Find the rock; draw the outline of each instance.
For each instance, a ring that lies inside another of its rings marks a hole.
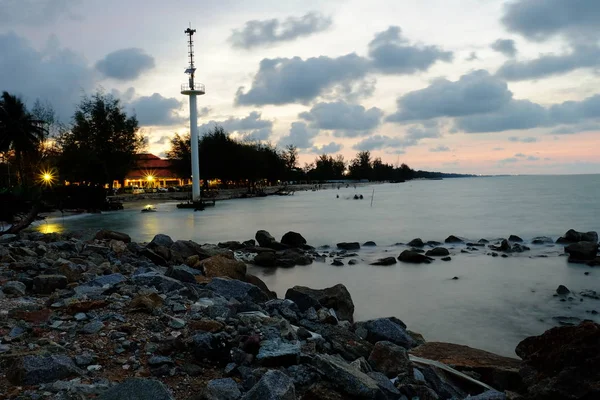
[[[569,254],[569,261],[584,261],[591,260],[595,259],[598,251],[598,245],[596,242],[583,241],[571,244],[565,247],[565,252]]]
[[[256,255],[253,260],[253,264],[264,267],[275,267],[277,264],[277,260],[276,256],[274,252],[263,252]]]
[[[236,382],[230,378],[224,378],[220,379],[214,379],[208,382],[204,391],[203,395],[205,400],[236,400],[240,398],[242,394],[241,393]]]
[[[553,238],[542,236],[544,237],[537,237],[533,238],[531,243],[534,244],[538,245],[545,244],[551,244],[555,242],[551,239]]]
[[[256,240],[261,247],[271,247],[268,245],[270,245],[276,241],[274,237],[268,232],[264,230],[260,230],[256,232],[255,237]]]
[[[158,254],[158,252],[156,252],[148,248],[144,248],[141,253],[141,255],[145,257],[153,263],[153,264],[161,266],[166,266],[168,265],[167,260],[168,256],[163,254],[163,255]]]
[[[214,251],[211,251],[196,243],[190,240],[177,240],[171,245],[170,249],[172,253],[179,255],[182,259],[186,259],[192,256],[198,256],[198,260],[202,260],[210,257],[214,255]]]
[[[290,342],[292,343],[285,342],[280,339],[273,339],[271,340],[265,340],[260,343],[260,348],[256,358],[259,363],[263,366],[271,367],[276,366],[286,366],[298,364],[300,353],[300,342]]]
[[[7,281],[2,287],[2,292],[3,292],[8,295],[24,296],[26,292],[26,286],[24,283],[17,281]]]
[[[300,234],[295,232],[290,231],[283,235],[282,240],[281,238],[281,243],[287,245],[291,247],[297,248],[307,244],[307,242],[305,238]]]
[[[445,239],[445,243],[449,243],[453,244],[464,243],[464,241],[458,237],[453,235],[451,235]]]
[[[97,240],[116,240],[121,241],[125,243],[129,243],[132,241],[131,240],[130,236],[124,233],[108,230],[103,229],[103,230],[98,231],[95,236],[96,241]]]
[[[219,242],[218,245],[219,247],[224,248],[235,251],[240,250],[246,247],[246,245],[237,241],[228,241],[224,242]]]
[[[412,240],[411,240],[407,245],[411,247],[423,247],[424,245],[424,243],[422,239],[420,238],[416,238]]]
[[[277,294],[269,289],[267,285],[261,279],[254,275],[250,274],[246,274],[244,281],[258,287],[260,289],[267,295],[269,299],[273,299],[277,298]]]
[[[600,398],[600,367],[600,353],[598,349],[600,341],[600,325],[589,321],[585,321],[576,326],[560,327],[553,328],[538,336],[529,337],[519,343],[515,350],[517,355],[522,358],[525,365],[520,371],[527,386],[528,398],[537,399],[595,399]]]
[[[103,275],[98,277],[86,283],[87,286],[100,287],[109,288],[113,287],[118,284],[127,280],[125,276],[119,273],[113,273],[115,274]]]
[[[503,239],[500,244],[499,246],[495,245],[489,245],[488,247],[493,250],[505,252],[511,252],[512,249],[508,240],[504,239]]]
[[[45,356],[27,355],[16,360],[9,369],[6,370],[7,378],[13,385],[37,385],[71,377],[75,375],[79,375],[83,372],[76,367],[71,358],[64,355],[53,355]]]
[[[301,286],[295,286],[286,291],[285,298],[294,301],[298,306],[301,311],[305,311],[311,307],[318,309],[322,307],[331,308],[335,311],[339,320],[353,321],[354,305],[350,294],[345,286],[340,283],[332,287],[323,289],[312,289]]]
[[[170,236],[162,234],[157,234],[148,245],[148,247],[161,246],[168,248],[170,248],[174,243]]]
[[[197,282],[196,277],[202,276],[202,271],[194,268],[189,267],[185,265],[181,265],[179,266],[174,266],[169,268],[165,274],[165,276],[175,279],[182,282],[195,283]]]
[[[354,259],[351,259],[348,261],[348,265],[354,265],[358,264],[358,260]]]
[[[6,244],[14,242],[18,240],[18,236],[15,234],[3,234],[5,235],[0,235],[0,244]]]
[[[373,241],[368,241],[362,244],[363,247],[375,247],[378,245]]]
[[[572,229],[566,232],[564,236],[557,239],[556,243],[573,243],[585,241],[586,242],[593,242],[598,243],[598,236],[597,232],[592,231],[585,233],[576,231]]]
[[[336,258],[332,261],[331,265],[334,266],[343,266],[345,265],[342,260],[343,259],[337,258]]]
[[[278,251],[276,254],[277,260],[275,265],[282,267],[292,267],[296,265],[308,265],[312,263],[312,259],[308,256],[302,253],[295,249],[287,249],[282,251]]]
[[[344,358],[349,361],[353,361],[360,357],[368,358],[373,348],[372,344],[360,337],[354,332],[340,325],[332,325],[328,324],[314,323],[303,320],[302,325],[307,329],[320,335],[330,343],[333,350]]]
[[[34,292],[40,294],[50,294],[57,289],[64,289],[67,287],[68,281],[67,277],[63,275],[39,275],[34,278],[33,282],[34,288]]]
[[[206,358],[210,359],[212,361],[218,361],[228,356],[227,345],[222,339],[221,334],[216,334],[205,332],[200,332],[191,337],[191,346],[194,356],[200,361]]]
[[[246,274],[246,264],[243,262],[228,258],[222,255],[218,255],[200,261],[200,265],[202,268],[205,276],[210,277],[228,277],[234,279],[243,280]]]
[[[495,388],[503,390],[519,390],[523,387],[519,374],[520,362],[518,359],[510,358],[466,346],[448,343],[438,342],[428,342],[411,350],[410,353],[416,356],[440,362],[449,365],[458,370],[464,372],[473,372],[477,373],[481,381]]]
[[[440,257],[449,256],[450,254],[448,249],[441,247],[436,247],[428,251],[424,254],[427,256],[431,256],[432,257],[436,256]]]
[[[390,399],[396,400],[400,398],[401,394],[399,390],[395,387],[391,380],[385,375],[379,372],[371,371],[366,374],[375,381],[382,392],[386,394],[385,398]]]
[[[342,359],[331,355],[321,355],[319,354],[314,357],[312,362],[315,367],[322,374],[325,379],[329,380],[350,396],[354,396],[361,399],[377,399],[381,394],[379,387],[376,381],[371,378],[367,375],[351,366]]]
[[[441,260],[447,262],[452,260],[453,259],[449,256],[445,256],[447,257],[442,257]]]
[[[507,398],[505,394],[501,392],[499,392],[495,390],[489,390],[487,391],[475,396],[471,396],[467,399],[472,400],[504,400]]]
[[[369,357],[368,361],[375,371],[381,372],[389,378],[393,378],[401,374],[408,374],[412,369],[408,354],[404,348],[387,341],[378,341],[375,345]]]
[[[422,263],[430,263],[433,259],[429,257],[411,250],[405,250],[399,255],[398,260],[400,261],[408,263],[415,263],[417,264]]]
[[[250,301],[258,303],[268,301],[268,297],[264,292],[254,285],[244,282],[236,280],[230,280],[222,278],[213,278],[210,283],[207,284],[206,288],[228,299],[234,298],[239,301]]]
[[[510,235],[508,239],[508,241],[515,243],[522,243],[523,241],[523,239],[516,235]]]
[[[388,341],[393,343],[406,349],[409,349],[417,344],[406,330],[406,325],[401,321],[396,318],[392,317],[390,318],[383,318],[359,322],[355,324],[356,332],[360,329],[364,329],[366,333],[365,339],[374,344],[380,341]]]
[[[243,400],[296,400],[295,386],[291,378],[280,371],[276,370],[268,370],[262,377],[246,394],[243,398]]]
[[[130,378],[108,390],[98,397],[98,400],[144,400],[148,399],[157,400],[175,400],[166,386],[161,382],[157,380],[141,378]]]
[[[570,291],[567,287],[563,285],[558,285],[560,286],[556,289],[556,293],[560,295],[566,295],[570,293]]]
[[[388,266],[393,265],[397,263],[396,258],[394,257],[387,257],[383,258],[377,260],[369,265]]]
[[[340,242],[342,243],[337,243],[337,247],[340,249],[345,250],[359,250],[360,248],[360,244],[357,242]]]
[[[98,320],[94,320],[90,322],[86,324],[85,324],[81,330],[81,333],[86,334],[93,334],[97,333],[104,328],[104,325],[102,321]]]
[[[179,290],[185,287],[181,282],[177,280],[163,275],[157,272],[148,272],[132,276],[132,280],[136,285],[152,287],[156,289],[161,293],[167,293],[175,290]]]
[[[155,355],[148,358],[148,364],[152,367],[157,367],[163,365],[174,365],[174,361],[169,357],[157,355]]]

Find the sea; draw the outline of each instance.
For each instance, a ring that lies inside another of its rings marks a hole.
[[[176,209],[176,202],[147,201],[158,210],[154,213],[140,213],[146,203],[128,203],[125,210],[105,213],[52,218],[38,224],[35,228],[43,233],[107,228],[127,233],[136,241],[147,242],[160,232],[176,239],[190,239],[200,243],[215,243],[232,240],[243,241],[254,237],[257,230],[267,230],[278,239],[289,230],[301,233],[308,243],[323,252],[334,251],[337,243],[375,241],[377,247],[363,247],[354,258],[359,262],[353,265],[333,266],[331,260],[290,268],[269,269],[249,265],[248,270],[259,277],[282,298],[288,288],[297,285],[322,288],[341,283],[347,287],[354,301],[356,321],[394,315],[405,322],[410,330],[421,333],[426,340],[458,343],[513,357],[516,345],[526,337],[540,334],[553,326],[588,319],[600,322],[600,301],[580,295],[585,289],[600,292],[600,268],[568,263],[561,245],[529,245],[536,236],[548,236],[555,240],[569,229],[600,232],[600,175],[572,175],[568,176],[509,176],[426,180],[360,186],[329,184],[322,190],[297,192],[293,195],[222,201],[201,212]],[[482,238],[495,242],[512,234],[520,236],[532,251],[511,255],[507,258],[489,256],[491,250],[484,248],[464,254],[465,245],[448,245],[453,260],[416,265],[400,263],[390,266],[371,266],[371,262],[381,257],[398,256],[410,240],[417,238],[442,242],[451,234],[474,242]],[[558,285],[565,285],[573,293],[565,299],[555,296]],[[355,200],[354,195],[362,195],[363,199]]]

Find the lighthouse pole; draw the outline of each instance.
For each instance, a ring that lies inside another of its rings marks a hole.
[[[195,83],[194,80],[195,72],[194,59],[193,36],[196,30],[189,28],[184,31],[188,37],[188,45],[190,64],[185,73],[189,74],[189,79],[187,84],[182,85],[181,93],[189,96],[190,120],[190,133],[192,181],[192,201],[197,202],[201,202],[200,174],[199,161],[199,140],[197,108],[197,96],[205,94],[204,85]]]

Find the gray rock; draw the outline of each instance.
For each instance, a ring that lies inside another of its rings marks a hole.
[[[57,289],[66,289],[68,282],[67,277],[63,275],[39,275],[34,278],[33,282],[34,288],[34,292],[40,294],[50,294]]]
[[[148,246],[150,247],[157,246],[163,246],[169,248],[174,244],[174,242],[171,238],[170,236],[162,234],[156,234]]]
[[[127,280],[125,276],[119,273],[113,273],[115,274],[103,275],[98,277],[86,283],[86,285],[90,286],[101,287],[106,287],[111,288],[118,284]]]
[[[579,232],[572,229],[566,232],[564,236],[557,239],[556,243],[574,243],[584,241],[589,242],[593,242],[598,243],[598,236],[597,232],[592,231],[588,232]]]
[[[387,398],[397,400],[401,393],[394,385],[386,375],[378,372],[370,372],[366,374],[373,379],[377,384],[381,390],[388,395]]]
[[[112,239],[124,242],[124,243],[128,243],[132,242],[130,236],[124,233],[108,230],[103,229],[103,230],[98,231],[95,236],[96,241],[97,240],[110,240]]]
[[[322,374],[324,378],[332,382],[340,389],[351,396],[355,396],[362,399],[376,399],[381,393],[377,382],[367,375],[347,363],[343,359],[329,355],[319,355],[314,356],[312,361],[314,366]]]
[[[243,400],[296,400],[295,387],[292,379],[285,374],[277,370],[268,370],[262,377],[248,392],[243,398]]]
[[[371,265],[384,266],[388,266],[396,264],[397,262],[395,257],[386,257],[384,258],[378,259],[378,260],[372,263],[371,264]]]
[[[144,286],[153,287],[162,293],[167,293],[175,290],[179,290],[185,287],[181,282],[177,280],[163,275],[157,272],[149,272],[137,275],[132,277],[133,282],[137,285]]]
[[[545,244],[551,244],[555,242],[549,237],[536,237],[534,238],[533,238],[531,243],[534,244],[538,245]]]
[[[566,295],[570,293],[570,291],[567,287],[563,285],[558,285],[560,286],[556,289],[556,293],[560,295]]]
[[[276,242],[275,238],[267,231],[263,230],[260,230],[256,232],[255,237],[256,240],[261,247],[269,247],[272,243]]]
[[[436,247],[426,252],[426,256],[436,257],[442,257],[447,256],[450,254],[448,249],[441,247]]]
[[[113,387],[101,395],[97,400],[145,400],[149,399],[156,400],[175,400],[166,386],[161,382],[153,379],[137,378],[131,378]]]
[[[236,280],[231,280],[220,278],[213,278],[206,288],[228,299],[234,298],[239,301],[250,301],[260,303],[265,302],[269,300],[268,296],[261,290],[257,286]]]
[[[510,242],[517,243],[522,243],[523,241],[523,239],[516,235],[510,235],[508,239]]]
[[[179,266],[173,266],[166,272],[165,276],[175,279],[182,282],[196,283],[196,276],[202,276],[202,271],[189,267],[185,265],[181,265]]]
[[[260,344],[259,352],[256,358],[261,365],[269,367],[276,366],[286,366],[298,364],[298,361],[301,349],[300,342],[285,342],[277,338],[270,340],[263,340]]]
[[[267,267],[275,267],[277,264],[277,260],[276,256],[274,252],[263,252],[256,255],[253,260],[253,264],[260,266]]]
[[[64,355],[36,356],[29,355],[21,358],[14,362],[12,366],[6,371],[8,380],[15,385],[37,385],[71,377],[72,376],[82,374],[82,371],[76,367],[71,358]]]
[[[204,396],[205,400],[236,400],[240,398],[242,394],[241,393],[236,382],[230,378],[224,378],[222,379],[215,379],[208,382],[206,387],[204,391]]]
[[[407,245],[411,247],[423,247],[424,245],[424,243],[422,239],[420,238],[416,238],[412,240],[411,240]]]
[[[24,283],[17,281],[10,281],[5,283],[2,287],[2,291],[6,294],[11,295],[24,296],[26,292],[26,286]]]
[[[407,333],[405,324],[396,318],[393,317],[389,318],[383,318],[359,322],[356,324],[357,330],[363,327],[367,334],[365,339],[374,344],[380,341],[388,341],[407,349],[414,347],[416,343],[412,337]]]
[[[445,243],[455,243],[453,244],[459,243],[463,243],[464,241],[460,238],[456,236],[452,235],[451,235],[445,239]]]
[[[281,238],[281,243],[289,246],[297,248],[302,246],[306,244],[307,242],[305,238],[300,234],[296,232],[290,231],[283,235],[282,240]]]
[[[362,244],[363,247],[375,247],[378,245],[373,241],[368,241]]]
[[[219,357],[228,355],[226,349],[226,345],[219,334],[214,334],[206,332],[200,332],[192,337],[192,351],[195,357],[199,360],[206,358],[209,358],[216,361]]]
[[[400,261],[408,263],[413,263],[417,264],[422,263],[430,263],[433,259],[429,257],[412,250],[405,250],[399,255],[398,260]]]
[[[295,286],[286,291],[285,298],[294,301],[298,306],[301,311],[305,311],[311,307],[317,310],[322,307],[331,308],[335,311],[339,320],[353,321],[354,305],[350,294],[345,286],[340,283],[332,287],[323,289],[313,289],[301,286]]]
[[[18,240],[18,235],[14,234],[5,234],[0,236],[0,244],[6,244],[14,242]]]
[[[585,241],[575,243],[571,244],[565,247],[565,252],[569,254],[569,261],[584,261],[591,260],[595,259],[598,251],[598,246],[597,242]]]
[[[93,334],[97,333],[104,328],[104,324],[102,321],[98,320],[94,320],[90,322],[86,324],[85,324],[81,330],[81,333],[86,334]]]
[[[174,364],[173,360],[169,357],[157,355],[152,355],[148,360],[148,364],[153,367],[157,367],[163,365],[174,365]]]
[[[475,396],[470,396],[466,398],[469,400],[505,400],[507,396],[503,393],[495,390],[489,390],[487,391]]]
[[[96,357],[93,354],[86,352],[83,353],[75,356],[74,359],[76,365],[80,367],[85,367],[91,364],[95,361]]]
[[[378,341],[375,345],[370,355],[368,360],[373,369],[384,374],[389,378],[395,377],[401,374],[409,374],[412,368],[406,349],[388,341]]]
[[[344,266],[344,264],[342,260],[343,259],[337,258],[336,258],[332,261],[331,265],[334,266]]]
[[[342,243],[337,243],[337,247],[340,249],[345,250],[359,250],[360,248],[360,243],[356,242],[340,242]]]

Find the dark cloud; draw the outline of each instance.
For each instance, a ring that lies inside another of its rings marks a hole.
[[[537,138],[533,137],[522,137],[512,136],[507,139],[512,142],[529,143],[533,143],[538,141]]]
[[[300,17],[289,17],[282,21],[277,19],[261,20],[253,20],[246,22],[242,29],[234,29],[229,39],[230,43],[237,48],[251,49],[255,47],[271,45],[277,43],[295,40],[300,37],[306,36],[326,30],[332,25],[332,19],[317,12],[310,12]]]
[[[446,152],[450,151],[450,148],[446,146],[442,145],[440,145],[434,148],[430,148],[429,151],[432,152]]]
[[[516,56],[517,52],[515,41],[510,39],[498,39],[490,45],[492,49],[503,54],[508,57],[512,57]]]
[[[513,156],[520,158],[525,158],[526,156],[526,155],[522,153],[518,153]]]
[[[154,126],[169,126],[184,123],[187,118],[178,115],[177,113],[182,107],[183,103],[175,98],[166,98],[158,93],[155,93],[150,96],[142,96],[135,99],[128,103],[127,107],[134,111],[141,125]]]
[[[333,130],[336,136],[353,137],[368,135],[371,130],[376,128],[380,124],[383,113],[379,108],[373,107],[367,110],[363,106],[355,104],[349,104],[342,101],[327,103],[318,103],[313,106],[310,111],[300,113],[298,117],[303,119],[309,123],[309,127],[322,130]]]
[[[79,19],[82,17],[72,11],[76,7],[82,2],[79,0],[0,0],[0,24],[5,26],[16,25],[33,25],[48,24],[54,22],[64,16],[70,19]]]
[[[203,107],[198,110],[198,118],[200,118],[208,116],[212,111],[213,110],[209,107]]]
[[[37,98],[52,105],[57,113],[57,117],[63,122],[69,121],[82,95],[95,87],[96,82],[93,71],[82,56],[68,49],[61,48],[57,38],[52,36],[41,50],[35,49],[27,39],[10,32],[5,34],[0,34],[0,89],[19,95],[31,107]]]
[[[566,73],[583,68],[592,68],[600,66],[600,48],[595,46],[578,46],[569,53],[561,55],[548,54],[529,61],[510,61],[501,66],[497,73],[498,76],[510,81],[517,81],[542,78]]]
[[[562,126],[554,129],[550,132],[551,134],[564,135],[574,134],[584,132],[592,131],[596,131],[600,132],[600,122],[590,122],[588,123],[584,123],[576,124],[568,126]],[[558,137],[554,137],[555,140],[559,140]]]
[[[512,95],[505,82],[491,75],[486,70],[479,70],[462,76],[459,80],[454,82],[444,79],[439,79],[433,82],[429,87],[408,93],[397,99],[398,111],[387,118],[388,121],[399,122],[414,120],[423,120],[441,117],[456,117],[482,113],[496,110],[511,101]]]
[[[528,100],[513,100],[498,109],[485,113],[457,118],[455,122],[457,128],[465,132],[470,133],[499,132],[510,130],[521,130],[534,128],[547,124],[547,110],[541,106]]]
[[[248,116],[241,118],[231,117],[225,120],[219,121],[212,120],[204,124],[199,127],[200,132],[204,133],[218,125],[222,126],[225,130],[231,133],[237,133],[247,140],[267,140],[272,133],[273,121],[262,119],[262,113],[253,110]]]
[[[376,34],[375,38],[369,43],[369,55],[372,60],[374,68],[379,72],[387,74],[410,74],[421,71],[425,71],[431,67],[436,61],[452,61],[453,57],[453,52],[444,51],[436,46],[412,45],[402,36],[401,28],[397,26],[390,26],[387,30]]]
[[[364,139],[353,146],[353,149],[360,151],[366,151],[379,150],[385,148],[400,148],[405,146],[405,141],[399,138],[395,138],[387,136],[375,135]]]
[[[509,30],[520,34],[531,40],[544,41],[555,35],[563,34],[571,38],[592,37],[599,38],[598,21],[600,21],[600,2],[596,0],[518,0],[505,4],[502,22]]]
[[[333,142],[329,142],[331,143],[321,146],[313,146],[312,150],[310,151],[314,153],[327,154],[331,154],[339,152],[343,147],[341,144]]]
[[[155,66],[154,58],[146,53],[141,49],[137,48],[128,48],[115,51],[110,53],[96,63],[96,69],[109,78],[113,78],[119,80],[132,80],[137,78],[144,72],[151,69]]]
[[[309,128],[306,123],[302,122],[295,122],[291,124],[291,128],[289,134],[281,138],[278,144],[280,147],[284,147],[288,145],[293,145],[302,150],[309,149],[313,148],[313,142],[319,131],[318,130]]]
[[[160,138],[153,142],[153,144],[163,145],[169,143],[171,138],[170,137],[165,135],[166,136],[161,136]]]
[[[258,73],[254,77],[252,88],[246,92],[242,86],[237,90],[235,102],[238,105],[261,105],[272,104],[279,105],[298,102],[305,104],[336,84],[357,80],[363,78],[369,69],[369,61],[353,53],[341,57],[333,58],[322,56],[304,60],[299,57],[289,58],[265,59],[261,61]]]

